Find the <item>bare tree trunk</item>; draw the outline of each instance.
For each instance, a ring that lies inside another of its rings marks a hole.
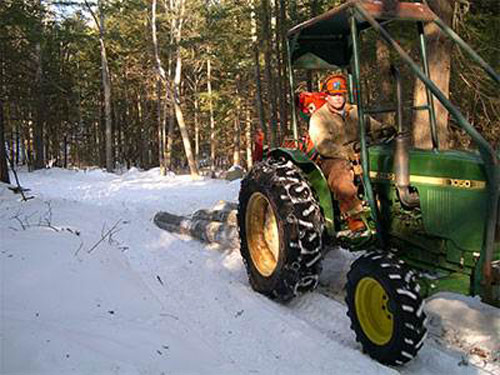
[[[143,123],[144,123],[143,119],[142,96],[137,92],[136,102],[137,118],[138,129],[139,133],[138,142],[135,143],[139,145],[137,152],[139,153],[139,158],[140,168],[144,168],[146,164],[146,158],[145,154],[146,150],[145,143],[145,139]]]
[[[27,128],[25,132],[25,142],[26,158],[26,162],[28,169],[28,171],[32,171],[34,169],[33,162],[34,164],[33,158],[34,160],[32,147],[33,141],[33,124],[30,120],[27,123]]]
[[[10,183],[9,173],[8,172],[6,152],[5,148],[4,127],[4,114],[3,109],[4,107],[3,102],[0,98],[0,182]],[[10,160],[13,162],[13,159]]]
[[[269,0],[261,0],[262,10],[261,8],[263,33],[262,37],[264,41],[264,53],[265,67],[264,74],[267,85],[268,99],[270,103],[270,128],[268,133],[270,133],[270,147],[272,148],[276,147],[277,124],[277,108],[274,76],[272,72],[272,44],[271,40],[272,38],[270,20],[269,16],[270,12]]]
[[[68,167],[68,138],[67,134],[65,134],[63,140],[63,167],[66,168]]]
[[[216,154],[216,150],[215,123],[213,107],[212,95],[211,74],[211,57],[209,56],[207,60],[207,85],[209,105],[210,125],[210,146],[211,170],[213,171],[215,170]],[[210,55],[210,48],[208,52]]]
[[[83,133],[84,126],[83,122],[82,107],[82,89],[80,84],[78,81],[77,86],[77,98],[78,104],[77,108],[78,122],[78,132],[79,134]],[[82,159],[82,147],[76,147],[76,153],[75,153],[77,161],[77,167],[80,168]],[[77,65],[78,74],[80,75],[81,70],[80,69],[80,62],[78,62]],[[75,136],[73,140],[76,145],[80,140]]]
[[[42,86],[43,82],[43,73],[41,44],[38,40],[36,44],[36,58],[37,62],[36,79],[37,105],[37,109],[35,122],[33,132],[34,162],[34,169],[41,169],[45,167],[44,148],[44,142],[43,138],[44,128],[45,97]]]
[[[235,115],[234,121],[233,144],[233,165],[241,165],[240,155],[240,151],[241,147],[240,143],[241,131],[241,117],[242,113],[241,96],[241,78],[239,74],[237,74],[236,79],[236,90],[235,94],[237,99]]]
[[[311,70],[307,70],[306,73],[306,79],[307,91],[312,92],[310,91],[315,91],[314,86],[314,81],[313,83],[314,78],[313,71]],[[318,2],[318,0],[311,0],[309,3],[309,11],[310,17],[314,17],[319,15]]]
[[[161,80],[167,85],[167,78],[160,59],[157,36],[156,23],[156,8],[157,2],[156,0],[152,0],[152,17],[151,21],[152,33],[152,40],[156,65],[157,81],[157,104],[158,148],[158,155],[161,175],[166,175],[166,171],[168,167],[166,164],[166,160],[165,130],[164,121],[162,121]]]
[[[100,167],[105,167],[105,140],[104,142],[105,136],[105,125],[103,119],[104,114],[103,113],[103,102],[104,102],[102,89],[100,91],[100,101],[98,111],[98,119],[96,133],[96,141],[97,147],[99,151],[99,160],[98,162]]]
[[[259,50],[256,48],[254,51],[255,76],[256,84],[256,101],[259,117],[261,128],[266,135],[268,132],[268,128],[265,113],[262,96],[262,85],[260,67],[259,54]]]
[[[257,36],[257,17],[256,0],[254,0],[252,8],[251,19],[251,29],[252,41],[254,48],[254,70],[256,86],[256,94],[255,99],[259,117],[260,126],[265,133],[267,133],[267,126],[265,114],[262,97],[262,87],[260,67],[260,40]]]
[[[234,120],[234,124],[233,145],[233,165],[240,165],[241,162],[240,157],[240,120],[238,115],[237,115]]]
[[[19,124],[16,124],[15,132],[16,136],[15,135],[16,140],[15,155],[15,162],[14,160],[15,165],[19,165],[17,164],[22,163],[24,164],[25,160],[24,159],[24,151],[23,142],[20,131],[20,127]]]
[[[198,89],[196,88],[194,103],[194,116],[195,138],[195,159],[196,163],[198,163],[200,155],[200,134],[199,113],[199,108]]]
[[[376,82],[380,82],[380,90],[377,90],[379,97],[377,98],[378,102],[386,104],[390,102],[392,92],[391,82],[392,82],[390,70],[390,52],[389,47],[382,39],[377,39],[376,46],[376,52],[377,66],[379,75],[377,77]],[[390,113],[380,115],[383,123],[388,123],[392,116]]]
[[[432,23],[425,24],[424,30],[427,40],[429,67],[430,77],[447,98],[449,96],[449,88],[451,68],[451,61],[452,43],[447,39],[436,25]],[[414,145],[419,148],[429,149],[432,148],[432,141],[430,127],[430,116],[428,111],[415,111],[413,122],[413,137]],[[436,116],[437,130],[439,141],[439,147],[443,149],[449,148],[450,144],[450,140],[448,124],[448,112],[436,99],[434,101]],[[454,8],[454,0],[429,0],[428,3],[431,8],[447,25],[451,25]],[[415,84],[414,95],[414,106],[420,106],[426,104],[427,100],[425,86],[421,81],[417,79]]]
[[[277,43],[279,47],[277,52],[278,60],[278,73],[279,71],[278,80],[279,84],[278,88],[279,92],[280,133],[280,143],[284,136],[288,133],[289,127],[287,106],[288,86],[287,74],[286,67],[287,57],[286,48],[287,50],[285,31],[286,27],[285,23],[286,19],[286,2],[283,0],[275,0],[277,12],[277,24],[276,33]]]
[[[121,141],[123,152],[123,157],[126,164],[126,168],[128,169],[130,168],[131,160],[130,156],[131,152],[131,148],[129,140],[131,138],[128,136],[130,133],[130,128],[128,125],[126,129],[122,128],[121,135]],[[125,106],[125,118],[130,120],[131,116],[130,109],[129,100],[127,100]]]
[[[186,156],[190,170],[190,174],[193,176],[197,176],[199,175],[198,171],[193,155],[189,138],[188,130],[187,129],[180,104],[180,90],[181,76],[182,62],[180,54],[180,50],[177,53],[176,74],[174,82],[174,105],[175,113],[181,136],[183,143]]]
[[[178,12],[177,17],[176,27],[174,31],[176,36],[176,63],[175,76],[173,84],[174,104],[175,113],[184,147],[185,153],[189,166],[191,175],[195,177],[199,175],[197,167],[194,159],[187,129],[180,104],[180,91],[182,67],[181,48],[180,44],[182,37],[182,26],[184,19],[184,13],[185,7],[184,0],[178,0],[177,5]]]
[[[4,58],[5,54],[5,49],[0,50],[0,122],[0,182],[10,183],[7,162],[7,152],[5,148],[5,137],[4,108],[4,99],[7,100],[6,75],[5,62]],[[10,160],[13,165],[18,157],[19,150],[16,146],[18,137],[17,131],[11,126],[11,156]],[[15,158],[13,154],[16,149],[17,152]]]
[[[16,132],[17,132],[16,128],[11,130],[10,143],[9,141],[10,147],[10,158],[15,166],[16,165],[18,164],[18,157],[19,149],[17,145],[17,137]],[[0,119],[2,122],[1,126],[2,125],[5,133],[5,131],[6,125],[4,121],[5,116],[4,114],[3,103],[1,109],[2,113],[2,118]],[[4,147],[4,149],[6,153],[6,158],[7,156],[7,152]],[[2,100],[0,97],[0,102],[2,102]],[[4,142],[5,140],[5,135],[4,133]],[[1,149],[0,152],[2,152]],[[1,96],[4,97],[6,96]]]
[[[175,100],[173,92],[171,88],[171,84],[173,72],[173,54],[171,53],[168,58],[168,70],[167,75],[168,79],[167,88],[167,93],[169,101],[169,105],[165,102],[164,110],[165,116],[165,129],[167,125],[166,120],[168,117],[168,131],[166,135],[165,164],[167,169],[173,169],[172,157],[173,141],[175,123],[174,102]],[[176,27],[176,21],[175,17],[171,17],[170,24],[170,40],[169,38],[170,45],[174,45],[176,36],[175,37],[174,31]],[[165,9],[169,12],[173,12],[175,7],[174,0],[169,0],[169,4],[167,6],[167,0],[164,0]]]
[[[11,152],[12,157],[11,159],[16,166],[20,163],[21,157],[21,143],[22,141],[20,135],[20,131],[19,126],[20,125],[16,124],[12,135],[13,137],[13,146]]]
[[[245,132],[246,144],[246,159],[247,169],[249,170],[251,169],[253,165],[252,152],[252,146],[253,141],[252,132],[252,123],[250,115],[250,110],[247,108],[245,112],[246,114],[245,120],[246,126]]]
[[[164,139],[163,141],[166,146],[165,149],[165,153],[164,157],[166,170],[172,170],[172,158],[173,136],[175,124],[175,120],[173,110],[173,106],[168,104],[165,100],[164,107],[164,129],[166,130],[168,120],[168,131],[164,131]],[[173,102],[173,98],[169,101]]]
[[[173,141],[174,131],[175,125],[174,100],[174,96],[172,91],[169,86],[167,94],[169,98],[169,104],[167,109],[166,102],[164,109],[166,114],[168,110],[168,130],[166,143],[165,158],[165,164],[167,169],[173,169],[172,157]],[[168,73],[169,81],[172,76],[172,69],[173,65],[172,56],[169,56],[168,69]],[[172,27],[174,22],[172,21]]]
[[[98,0],[97,5],[99,12],[99,19],[90,5],[87,0],[84,1],[95,22],[99,30],[99,36],[101,59],[101,68],[102,82],[104,94],[104,104],[105,134],[105,160],[106,170],[113,173],[115,165],[113,149],[113,134],[111,110],[111,83],[105,41],[105,21],[102,0]]]
[[[162,116],[162,111],[161,88],[161,82],[158,78],[156,83],[157,99],[157,130],[158,152],[158,160],[160,168],[160,175],[166,175],[166,171],[164,157],[163,131],[164,131]]]
[[[101,56],[104,93],[105,105],[105,130],[106,136],[105,140],[106,144],[106,169],[109,173],[114,171],[113,142],[113,137],[111,113],[111,87],[110,76],[104,39],[105,29],[104,14],[100,6],[100,34]]]
[[[121,138],[122,129],[123,125],[120,102],[116,102],[113,106],[114,128],[113,144],[114,156],[115,163],[122,165],[123,161],[123,156]]]

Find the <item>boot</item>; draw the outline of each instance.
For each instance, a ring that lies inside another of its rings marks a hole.
[[[348,217],[346,220],[347,221],[347,225],[350,231],[355,232],[360,232],[365,230],[367,228],[366,227],[363,221],[359,218]]]
[[[366,230],[366,226],[360,216],[362,214],[363,210],[361,202],[357,201],[353,202],[345,201],[340,203],[340,209],[342,214],[345,218],[348,227],[350,231],[354,232],[358,232]]]

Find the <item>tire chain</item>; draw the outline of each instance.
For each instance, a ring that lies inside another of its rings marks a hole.
[[[314,212],[320,215],[320,208],[316,201],[312,190],[307,182],[307,178],[291,161],[282,159],[277,161],[272,159],[267,162],[275,166],[274,172],[271,179],[278,186],[284,182],[282,188],[285,190],[279,193],[284,202],[293,206],[290,210],[292,213],[285,219],[290,223],[295,223],[298,229],[297,242],[290,243],[291,247],[300,248],[300,256],[291,266],[286,267],[290,274],[290,278],[285,279],[287,286],[293,288],[293,295],[295,296],[304,292],[316,289],[319,282],[319,274],[321,271],[321,267],[317,267],[317,271],[313,269],[314,265],[322,260],[321,250],[322,246],[321,236],[317,235],[313,224],[308,221],[308,216]],[[313,220],[320,223],[319,230],[322,234],[324,226],[322,218],[317,218],[320,220]],[[318,238],[314,238],[316,234]]]
[[[317,287],[321,270],[322,248],[322,239],[319,233],[323,233],[324,222],[319,205],[316,201],[311,187],[307,182],[307,178],[302,171],[289,160],[281,159],[269,159],[260,163],[257,168],[253,168],[247,178],[251,179],[256,177],[256,173],[266,174],[271,185],[280,188],[279,195],[281,199],[281,205],[286,205],[286,211],[288,215],[285,220],[296,227],[298,231],[297,241],[290,243],[291,247],[300,248],[300,254],[294,262],[284,266],[284,281],[286,291],[282,290],[275,290],[273,297],[277,299],[289,300],[301,293],[313,290]],[[311,223],[310,219],[311,216],[317,215]],[[316,227],[312,222],[319,223]]]

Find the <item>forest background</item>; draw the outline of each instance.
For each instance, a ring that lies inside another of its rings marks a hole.
[[[279,145],[285,137],[291,136],[290,103],[293,99],[289,85],[285,38],[287,29],[346,1],[323,0],[1,0],[0,5],[0,180],[8,182],[7,163],[12,167],[25,164],[31,170],[52,166],[85,168],[95,166],[104,167],[110,172],[134,166],[145,169],[160,166],[161,171],[189,172],[193,175],[238,164],[248,168],[252,163],[253,136],[257,127],[264,129],[269,146]],[[425,29],[427,35],[431,76],[477,129],[496,147],[500,138],[500,102],[498,87],[455,46],[443,39],[438,30],[429,25]],[[499,70],[500,1],[428,0],[429,6],[483,57],[495,70]],[[394,101],[394,87],[389,71],[391,62],[402,70],[405,103],[417,103],[424,89],[373,31],[362,34],[362,82],[365,101],[380,107]],[[466,135],[456,127],[446,110],[436,106],[441,148],[473,148]],[[413,113],[406,111],[405,122],[413,124],[413,142],[418,147],[429,148],[428,116],[424,113]],[[419,61],[416,27],[394,23],[387,27],[412,56]],[[299,74],[300,90],[317,90],[323,73]],[[383,115],[382,121],[393,122],[393,115]],[[301,131],[306,131],[307,123],[301,122]]]

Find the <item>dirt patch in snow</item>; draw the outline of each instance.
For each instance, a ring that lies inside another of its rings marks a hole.
[[[426,304],[426,311],[429,319],[428,324],[429,334],[435,338],[444,346],[450,348],[459,348],[465,353],[464,360],[478,365],[493,364],[500,367],[500,309],[481,303],[479,299],[456,294],[443,292],[429,298]]]

